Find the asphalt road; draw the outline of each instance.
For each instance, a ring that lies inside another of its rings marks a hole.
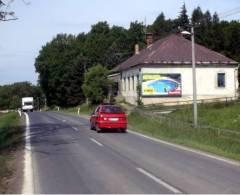
[[[89,124],[88,120],[77,116],[48,112],[35,112],[29,113],[31,141],[32,161],[34,193],[54,194],[79,193],[106,193],[135,193],[139,194],[144,193],[219,193],[240,193],[240,166],[217,160],[200,154],[185,150],[161,143],[130,133],[119,133],[106,131],[102,133],[97,133],[89,129]]]

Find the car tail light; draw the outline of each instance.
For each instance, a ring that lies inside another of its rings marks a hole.
[[[99,120],[107,121],[109,119],[103,115],[100,115],[99,118]]]

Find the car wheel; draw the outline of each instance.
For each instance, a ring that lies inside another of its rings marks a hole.
[[[127,133],[127,130],[125,129],[121,129],[122,134],[123,133]]]
[[[92,122],[89,123],[91,124],[90,127],[91,130],[95,130],[95,128]]]
[[[97,124],[95,127],[96,132],[99,133],[101,132],[101,130],[98,126]]]

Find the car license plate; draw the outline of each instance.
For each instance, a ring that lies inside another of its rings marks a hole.
[[[120,119],[116,118],[109,118],[110,121],[118,121]]]

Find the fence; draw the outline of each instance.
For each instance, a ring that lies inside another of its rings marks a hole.
[[[240,143],[240,131],[236,131],[236,130],[214,127],[210,125],[203,125],[199,124],[197,128],[193,128],[192,124],[192,120],[188,118],[189,119],[184,120],[174,117],[172,117],[167,114],[160,114],[162,113],[157,111],[159,111],[159,107],[154,109],[152,109],[144,107],[145,108],[136,108],[134,111],[143,116],[147,116],[154,120],[158,121],[159,123],[163,124],[169,128],[172,128],[176,130],[176,131],[183,132],[183,133],[187,131],[198,132],[205,133],[203,134],[208,134],[215,137],[223,137],[223,138],[232,140],[232,141]],[[167,107],[165,107],[161,106],[160,109],[163,110],[164,108],[168,110],[172,109],[172,110],[177,108]]]
[[[146,109],[147,107],[160,106],[165,106],[163,107],[170,106],[176,107],[178,106],[189,105],[193,104],[193,100],[180,100],[178,101],[165,101],[160,103],[145,105]],[[200,100],[200,97],[197,101],[198,104],[214,103],[221,102],[221,103],[223,102],[227,104],[227,103],[235,101],[240,101],[235,97],[220,97],[218,98],[201,98]]]

